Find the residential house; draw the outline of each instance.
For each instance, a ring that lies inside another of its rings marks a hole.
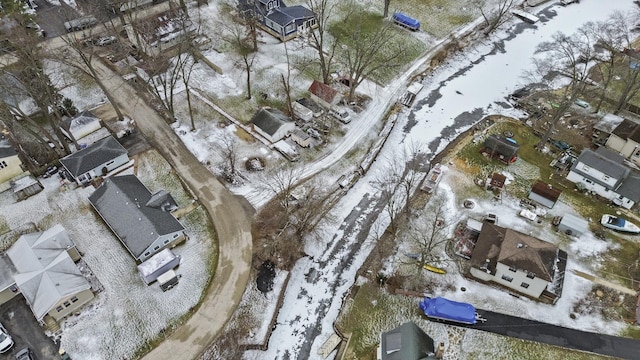
[[[57,322],[82,307],[93,299],[94,295],[90,284],[77,267],[75,261],[80,260],[80,254],[75,245],[62,225],[58,224],[45,231],[22,235],[6,253],[12,266],[11,273],[3,273],[3,278],[13,278],[13,284],[3,287],[0,296],[1,301],[5,302],[19,293],[23,295],[37,320],[44,324],[48,316]],[[10,268],[4,267],[3,272]]]
[[[105,176],[110,172],[126,164],[130,161],[126,149],[113,137],[109,136],[81,150],[62,158],[60,161],[62,165],[72,177],[77,184],[83,185],[89,182],[94,178],[100,176]]]
[[[256,132],[263,137],[272,143],[278,142],[296,129],[295,123],[285,114],[279,110],[266,107],[259,110],[253,117],[251,121],[252,130]]]
[[[18,78],[18,75],[8,72],[4,72],[0,76],[0,97],[2,101],[8,108],[12,114],[18,118],[20,118],[37,114],[40,110],[29,92]]]
[[[512,138],[503,138],[495,134],[493,134],[488,136],[485,140],[483,147],[481,151],[491,159],[496,158],[502,162],[507,164],[515,162],[517,159],[517,151],[519,150],[519,146]]]
[[[414,322],[409,321],[389,331],[380,334],[380,342],[377,351],[377,360],[424,360],[437,359],[435,351],[434,340],[430,337],[419,327]]]
[[[152,194],[135,175],[113,176],[105,180],[89,197],[90,203],[136,261],[143,262],[162,250],[166,248],[172,248],[186,239],[185,229],[171,212],[178,207],[170,194],[163,190]]]
[[[556,189],[550,184],[548,184],[538,179],[533,185],[529,193],[528,198],[534,201],[539,204],[548,208],[552,208],[558,200],[563,190]]]
[[[630,120],[624,119],[612,132],[605,144],[606,147],[621,154],[624,158],[628,159],[637,165],[640,165],[640,124]]]
[[[262,29],[283,42],[307,33],[318,27],[314,13],[310,10],[302,5],[288,6],[281,0],[238,0],[238,6],[244,17],[250,17],[256,20],[258,24]]]
[[[11,145],[8,139],[0,134],[0,192],[5,191],[11,188],[10,181],[14,178],[24,173],[21,160],[20,160],[17,152]]]
[[[342,98],[342,95],[335,89],[321,82],[314,80],[310,86],[308,90],[310,94],[310,98],[315,102],[328,109],[338,104]]]
[[[90,111],[87,110],[80,113],[73,117],[63,117],[63,126],[61,126],[61,130],[68,139],[73,139],[77,141],[81,148],[91,144],[110,135],[107,129],[103,128],[101,124],[101,120]]]
[[[605,145],[613,132],[624,120],[622,117],[609,113],[608,113],[599,120],[593,126],[592,140],[596,145],[601,146]]]
[[[196,28],[187,15],[178,7],[176,8],[135,20],[132,24],[128,24],[124,26],[129,41],[146,54],[150,56],[156,56],[170,49],[179,44],[184,43],[188,40]]]
[[[567,253],[553,244],[511,229],[504,228],[488,222],[484,222],[472,255],[470,273],[474,277],[483,281],[497,283],[515,292],[532,298],[555,303],[561,295],[567,258]]]
[[[595,151],[588,149],[583,150],[571,168],[567,177],[568,180],[585,189],[593,192],[607,199],[611,200],[614,204],[629,209],[635,205],[640,199],[640,175],[632,171],[624,165],[624,157],[604,147],[600,147]]]

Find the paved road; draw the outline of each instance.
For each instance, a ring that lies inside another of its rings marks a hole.
[[[483,324],[477,324],[469,327],[476,329],[516,338],[538,342],[557,346],[627,359],[635,359],[639,358],[640,341],[632,339],[581,331],[507,315],[488,311],[478,310],[478,313],[488,320]]]
[[[156,360],[195,359],[203,352],[221,330],[236,308],[247,285],[252,254],[252,241],[250,229],[251,216],[243,205],[244,199],[232,195],[195,157],[185,146],[162,117],[139,98],[135,90],[119,76],[97,60],[94,63],[100,76],[111,91],[122,111],[135,120],[139,131],[143,133],[148,141],[165,157],[198,199],[205,207],[214,224],[219,243],[219,257],[214,278],[206,293],[202,304],[185,324],[179,328],[167,339],[144,358]]]

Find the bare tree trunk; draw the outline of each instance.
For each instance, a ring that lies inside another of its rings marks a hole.
[[[247,56],[244,56],[244,60],[246,73],[246,78],[247,92],[246,99],[248,100],[252,98],[251,89],[251,73],[250,75],[251,69],[251,65],[249,61]]]
[[[389,8],[391,1],[392,0],[384,0],[384,7],[383,14],[383,18],[386,18],[389,14]]]

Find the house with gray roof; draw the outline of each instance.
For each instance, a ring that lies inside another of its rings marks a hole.
[[[295,123],[285,114],[279,110],[266,107],[259,110],[253,117],[251,120],[251,124],[252,130],[256,132],[263,137],[272,143],[278,142],[296,129]]]
[[[640,201],[640,175],[636,173],[624,165],[624,157],[604,147],[600,147],[595,151],[588,149],[584,149],[572,167],[567,176],[568,180],[585,189],[594,192],[618,205],[627,209],[631,208]]]
[[[90,111],[86,110],[73,117],[63,117],[63,126],[61,126],[61,130],[65,136],[71,140],[79,141],[81,139],[92,133],[97,131],[102,128],[102,126],[99,118]]]
[[[414,322],[409,321],[389,331],[380,334],[380,343],[378,349],[377,360],[437,360],[435,352],[434,340],[430,337],[419,327]]]
[[[110,172],[128,163],[129,159],[127,151],[115,138],[109,136],[81,150],[64,157],[60,161],[62,165],[72,177],[77,184],[83,185],[89,182],[94,178],[100,176],[105,176]]]
[[[633,162],[637,165],[640,165],[640,124],[634,121],[625,119],[616,126],[607,140],[605,146],[610,149],[620,154],[625,158]]]
[[[519,145],[511,138],[504,138],[493,133],[486,138],[481,151],[485,154],[487,154],[490,159],[497,159],[506,164],[512,163],[517,160],[517,153],[519,149]]]
[[[238,6],[240,11],[244,17],[249,17],[256,20],[260,28],[282,41],[286,41],[313,30],[318,27],[314,13],[309,9],[301,5],[287,6],[283,0],[238,0]]]
[[[11,264],[0,267],[3,279],[12,279],[13,284],[4,284],[0,290],[0,301],[5,302],[17,294],[22,294],[37,320],[43,323],[48,316],[58,322],[91,301],[94,297],[93,291],[90,284],[74,263],[81,258],[75,245],[62,225],[58,224],[44,231],[22,235],[5,254]]]
[[[162,190],[152,194],[141,181],[134,175],[108,177],[89,197],[90,203],[136,261],[143,262],[165,248],[172,248],[186,239],[185,228],[170,212],[177,209],[177,204],[168,192]]]
[[[520,232],[510,229],[501,227],[488,222],[484,222],[471,257],[471,267],[469,271],[472,276],[482,281],[496,283],[508,289],[535,299],[555,303],[561,295],[567,258],[567,253],[553,244]]]

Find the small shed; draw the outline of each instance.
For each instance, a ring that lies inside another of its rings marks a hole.
[[[487,185],[487,190],[495,190],[500,191],[503,189],[506,182],[506,176],[500,173],[493,173],[489,180],[489,181]]]
[[[585,232],[589,231],[588,221],[582,218],[575,215],[569,214],[564,214],[558,225],[558,230],[568,235],[572,236],[579,237]]]
[[[20,178],[15,178],[10,182],[12,190],[17,199],[17,201],[21,201],[42,191],[44,187],[37,179],[30,175],[19,177]]]
[[[534,201],[539,204],[548,208],[552,208],[558,200],[562,192],[561,190],[553,188],[553,186],[542,181],[537,180],[532,187],[529,194],[528,198]]]
[[[310,135],[298,128],[296,128],[291,134],[290,136],[292,141],[293,141],[303,148],[307,148],[310,147],[311,143],[311,139]]]
[[[481,151],[489,156],[489,158],[496,158],[507,164],[515,162],[517,159],[517,153],[519,149],[519,146],[515,140],[511,138],[503,138],[496,134],[492,134],[487,137],[484,143],[484,145]]]
[[[144,282],[148,285],[158,279],[163,274],[177,267],[180,263],[180,256],[175,255],[170,249],[166,248],[149,258],[149,259],[138,265],[138,270]]]

